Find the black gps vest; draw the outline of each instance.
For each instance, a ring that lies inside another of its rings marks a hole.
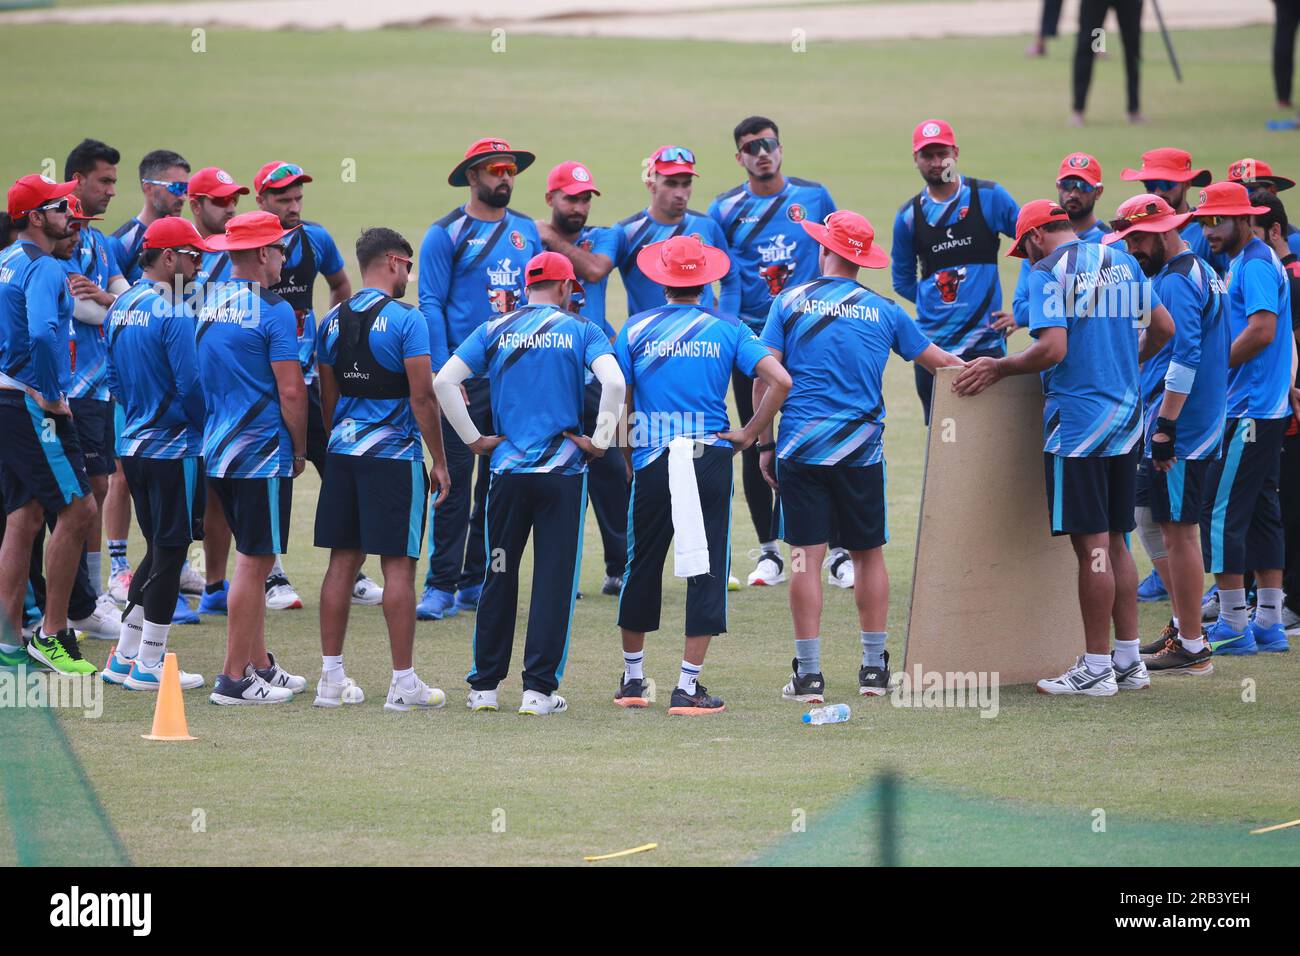
[[[317,264],[314,249],[307,236],[304,224],[297,229],[287,245],[285,256],[286,263],[292,256],[296,245],[301,245],[302,253],[299,263],[291,269],[286,266],[282,271],[280,280],[272,289],[294,309],[297,322],[297,336],[301,339],[305,331],[305,317],[312,310],[313,290],[317,272]]]
[[[956,217],[960,212],[955,200],[937,225],[930,225],[925,218],[921,202],[922,192],[913,198],[913,218],[914,248],[921,267],[922,278],[927,278],[939,270],[981,263],[997,264],[1000,241],[998,233],[989,227],[983,215],[980,197],[981,187],[992,185],[968,176],[963,182],[970,188],[970,204],[964,216]]]
[[[383,308],[394,299],[381,295],[374,304],[362,312],[355,312],[347,301],[341,304],[337,316],[339,327],[334,373],[341,395],[352,398],[377,399],[397,399],[410,397],[409,381],[404,368],[400,371],[389,370],[380,364],[371,350],[369,339],[371,330]]]

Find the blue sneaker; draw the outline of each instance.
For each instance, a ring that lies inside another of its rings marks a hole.
[[[1258,651],[1252,626],[1248,625],[1245,632],[1232,632],[1220,618],[1207,631],[1206,636],[1215,656],[1224,655],[1254,655]]]
[[[200,624],[200,619],[198,613],[191,609],[183,594],[178,596],[176,606],[171,623],[175,625],[184,624]]]
[[[1247,633],[1254,641],[1259,651],[1264,652],[1284,653],[1290,650],[1288,639],[1284,629],[1279,622],[1267,628],[1260,628],[1252,618],[1248,626]]]
[[[459,589],[455,596],[455,602],[457,610],[476,611],[481,593],[482,589],[482,585],[480,584],[475,586]]]
[[[1167,600],[1169,595],[1157,571],[1153,568],[1149,574],[1139,585],[1137,591],[1137,601],[1144,603],[1149,603]]]
[[[101,673],[101,679],[106,683],[122,685],[131,671],[135,659],[124,657],[118,654],[116,646],[114,646]]]
[[[438,620],[449,617],[454,617],[458,612],[455,594],[427,586],[417,607],[417,620]]]
[[[201,596],[197,610],[198,614],[226,615],[228,611],[227,603],[229,588],[229,581],[223,580],[219,591],[210,593],[205,589]]]
[[[1217,585],[1211,585],[1203,597],[1202,604],[1202,623],[1218,620],[1220,608],[1220,600]]]

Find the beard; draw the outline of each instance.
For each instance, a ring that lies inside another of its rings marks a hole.
[[[568,216],[556,216],[555,224],[566,234],[575,235],[581,232],[587,221],[587,216],[580,214],[572,214]]]
[[[1159,274],[1166,264],[1166,256],[1163,246],[1156,246],[1150,255],[1139,255],[1135,256],[1144,274],[1148,277],[1153,277]]]
[[[504,183],[499,185],[494,189],[490,189],[480,184],[475,188],[476,198],[483,203],[494,208],[504,208],[508,206],[512,195],[512,190],[510,186]]]
[[[1068,202],[1062,205],[1066,212],[1072,222],[1079,222],[1091,216],[1095,207],[1095,199],[1088,200],[1076,199]]]

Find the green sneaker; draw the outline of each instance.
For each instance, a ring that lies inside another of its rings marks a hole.
[[[6,651],[0,647],[0,668],[6,669],[11,668],[16,668],[21,665],[33,666],[35,662],[29,656],[25,646],[20,646],[14,651]]]
[[[41,634],[35,635],[28,645],[28,653],[33,660],[58,672],[68,674],[94,674],[97,669],[94,664],[83,658],[74,632],[70,629],[66,629],[57,635],[50,637]]]

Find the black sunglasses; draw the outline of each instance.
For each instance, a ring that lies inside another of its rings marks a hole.
[[[774,137],[761,137],[750,141],[740,147],[741,151],[751,156],[757,157],[761,152],[765,151],[771,154],[781,147],[778,139]]]

